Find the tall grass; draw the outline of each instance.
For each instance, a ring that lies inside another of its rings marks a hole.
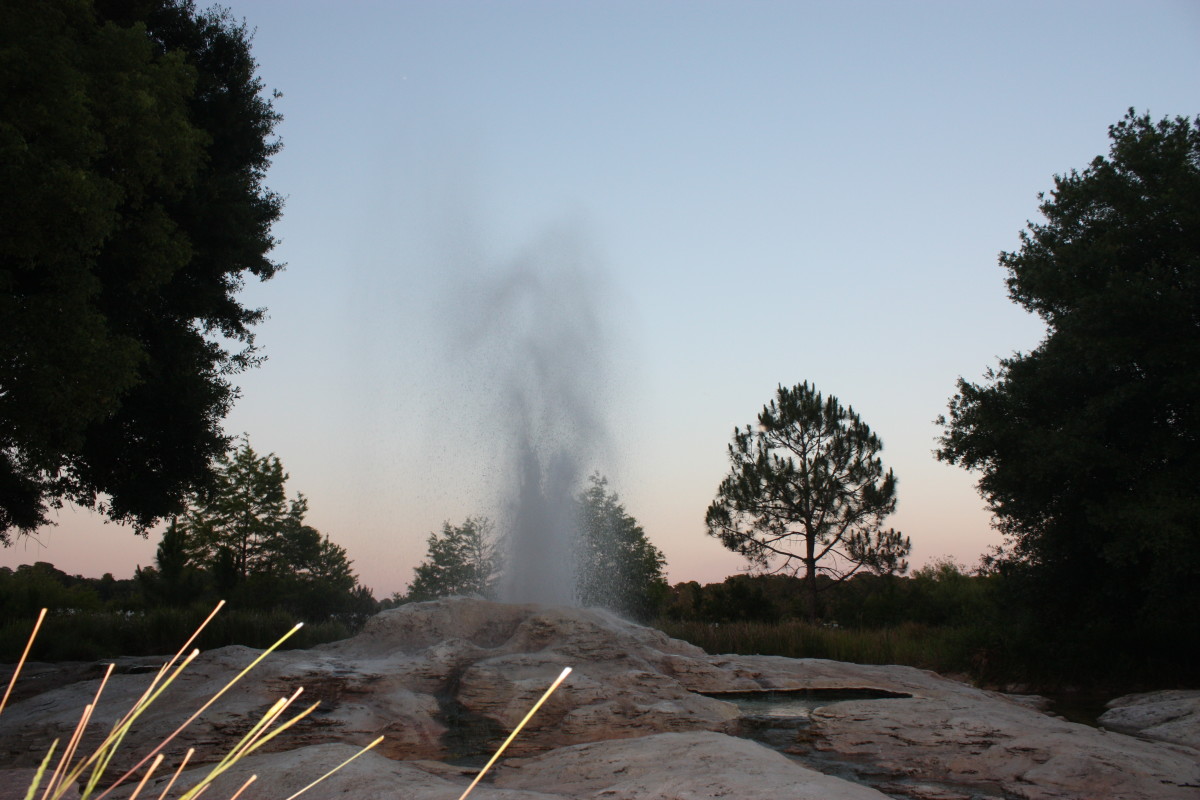
[[[95,800],[103,800],[119,786],[140,778],[129,800],[137,796],[164,761],[163,749],[189,725],[266,657],[302,629],[303,623],[294,625],[233,678],[208,698],[202,706],[131,768],[104,789],[113,757],[140,716],[191,663],[199,653],[199,649],[190,649],[201,637],[203,630],[224,606],[223,600],[206,617],[173,657],[160,668],[144,692],[90,755],[77,749],[115,666],[110,664],[96,691],[93,702],[84,706],[75,730],[57,758],[61,737],[51,743],[25,795],[26,800],[41,796],[41,800],[59,800],[70,795],[86,800],[98,792]],[[304,690],[300,688],[286,698],[280,698],[250,730],[197,784],[181,794],[178,800],[194,800],[228,769],[313,712],[320,703],[314,703],[290,719],[282,718]],[[0,704],[2,712],[47,617],[47,609],[42,609],[16,664]],[[383,740],[380,736],[356,754],[287,799],[292,800]],[[196,750],[189,748],[159,799],[164,800]],[[252,774],[229,799],[234,800],[258,777]]]
[[[110,664],[91,703],[84,706],[73,734],[55,763],[61,739],[51,743],[24,797],[31,800],[41,792],[41,800],[60,800],[67,796],[103,800],[121,785],[139,781],[129,798],[135,800],[155,772],[165,761],[164,748],[264,659],[303,629],[303,622],[294,625],[209,698],[193,714],[109,786],[106,774],[113,758],[139,717],[195,659],[200,651],[193,648],[225,604],[222,600],[204,619],[175,655],[160,667],[147,689],[90,755],[76,749],[116,665]],[[288,697],[278,699],[222,759],[218,760],[197,784],[181,790],[177,800],[195,800],[229,769],[313,712],[321,704],[317,701],[287,720],[283,717],[304,691],[300,686]],[[566,666],[459,797],[464,800],[541,707],[573,670]],[[4,708],[47,618],[47,609],[43,608],[26,640],[0,701],[0,713]],[[384,740],[383,735],[285,799],[294,800]],[[165,800],[196,750],[190,747],[157,800]],[[259,777],[252,773],[228,799],[235,800]]]
[[[143,612],[104,612],[100,611],[52,612],[46,619],[31,658],[40,661],[78,660],[86,661],[123,656],[163,655],[174,652],[180,640],[196,629],[208,614],[201,608],[161,608]],[[205,650],[232,644],[238,644],[261,649],[276,641],[279,632],[294,625],[294,617],[284,611],[227,611],[211,622],[201,633],[196,645]],[[301,649],[351,636],[360,627],[338,620],[307,624],[287,642],[287,649]],[[28,621],[20,619],[9,619],[0,624],[0,662],[13,663],[20,655],[28,637]]]
[[[909,622],[888,628],[858,629],[829,628],[801,621],[708,623],[704,622],[659,620],[655,625],[669,635],[695,644],[711,654],[776,655],[798,658],[822,658],[864,664],[901,664],[947,673],[966,673],[977,675],[988,669],[989,637],[985,630],[965,626],[938,627]]]

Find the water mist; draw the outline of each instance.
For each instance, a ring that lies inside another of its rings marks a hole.
[[[491,396],[484,406],[490,441],[498,446],[502,500],[500,525],[506,552],[499,598],[508,602],[574,603],[575,546],[578,535],[577,497],[587,474],[596,469],[607,439],[603,415],[605,387],[604,333],[598,311],[601,282],[597,261],[576,231],[560,229],[547,234],[498,269],[472,275],[470,293],[475,300],[459,310],[469,310],[463,343],[482,379],[477,385]]]

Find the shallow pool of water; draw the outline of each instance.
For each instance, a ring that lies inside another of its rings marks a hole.
[[[767,690],[751,692],[706,693],[711,697],[733,703],[739,708],[744,716],[801,719],[809,719],[813,709],[839,702],[868,699],[872,700],[909,697],[909,695],[871,689],[801,689],[797,690]]]
[[[812,709],[838,701],[834,700],[808,697],[785,698],[747,697],[745,698],[723,698],[737,706],[743,715],[759,717],[800,718],[806,719],[810,717]]]

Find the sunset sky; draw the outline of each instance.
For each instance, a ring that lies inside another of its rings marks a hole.
[[[281,151],[267,184],[287,198],[275,255],[288,269],[266,284],[246,286],[244,303],[270,309],[257,337],[269,361],[240,380],[243,396],[226,424],[262,453],[275,452],[310,505],[308,521],[347,549],[362,580],[381,598],[406,587],[431,531],[474,514],[502,517],[511,470],[511,424],[501,397],[514,371],[530,388],[525,343],[549,352],[550,381],[566,375],[590,403],[579,447],[589,469],[599,469],[668,560],[669,580],[720,581],[744,563],[704,534],[703,515],[728,467],[725,450],[735,426],[749,424],[777,387],[808,381],[854,408],[884,441],[883,461],[899,478],[899,507],[887,523],[912,537],[914,566],[944,555],[970,565],[999,540],[968,473],[933,460],[937,425],[959,376],[976,381],[1003,356],[1037,346],[1044,327],[1008,300],[997,254],[1012,249],[1053,178],[1107,152],[1107,128],[1132,106],[1156,116],[1200,114],[1200,5],[1190,0],[1039,2],[346,2],[227,0],[232,12],[257,31],[253,47],[266,88],[279,90]],[[2,566],[46,560],[71,573],[125,577],[153,561],[154,543],[68,507],[57,525],[0,553]],[[553,405],[560,395],[534,387],[540,401]]]

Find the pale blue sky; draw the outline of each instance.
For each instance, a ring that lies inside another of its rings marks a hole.
[[[971,564],[998,539],[966,472],[934,462],[935,417],[944,411],[959,374],[975,380],[1001,356],[1037,345],[1042,326],[1007,300],[996,253],[1011,248],[1055,174],[1082,167],[1107,149],[1106,130],[1130,105],[1158,116],[1200,114],[1200,4],[1193,2],[859,3],[651,2],[316,2],[229,0],[233,13],[257,30],[254,49],[265,85],[281,90],[283,149],[268,184],[287,197],[277,256],[290,266],[270,283],[246,288],[245,300],[271,311],[258,336],[269,362],[242,380],[244,395],[227,429],[248,432],[257,450],[277,453],[310,503],[310,521],[347,548],[362,578],[382,597],[405,586],[433,528],[473,513],[496,514],[506,469],[489,399],[495,376],[454,355],[455,332],[487,315],[486,295],[515,255],[555,234],[569,241],[538,262],[552,274],[560,257],[581,259],[588,301],[606,335],[596,354],[606,369],[587,379],[610,432],[601,465],[633,515],[667,556],[670,580],[720,580],[742,564],[703,533],[703,514],[726,470],[725,449],[734,426],[750,423],[778,385],[810,381],[855,408],[884,441],[883,461],[899,476],[899,510],[888,522],[912,537],[915,565],[945,554]],[[4,564],[46,559],[71,572],[125,576],[153,559],[153,543],[66,510],[38,547],[19,544],[0,555]]]

